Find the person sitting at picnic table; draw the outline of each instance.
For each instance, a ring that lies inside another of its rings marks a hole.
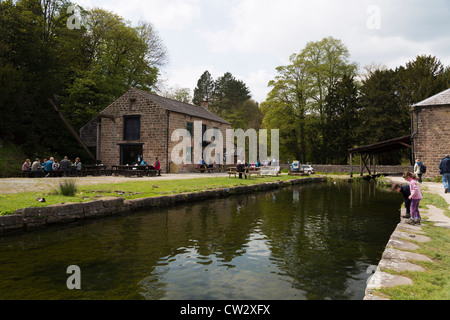
[[[60,163],[59,165],[58,160],[55,159],[53,164],[52,165],[52,171],[58,171],[60,167]]]
[[[242,160],[239,160],[237,161],[236,172],[239,173],[239,179],[242,179],[242,175],[244,171],[244,167],[241,161]],[[247,179],[247,176],[245,176],[245,179]]]
[[[81,176],[82,164],[79,157],[77,157],[75,163],[77,176]]]
[[[37,177],[38,177],[42,176],[42,172],[40,160],[41,159],[37,158],[36,159],[33,163],[31,167],[31,171],[34,172]]]
[[[31,163],[30,159],[25,159],[27,160],[23,163],[22,167],[22,171],[25,172],[30,172],[31,170]]]
[[[203,169],[206,170],[207,166],[206,168],[206,164],[204,160],[202,159],[204,158],[200,159],[200,163],[197,165],[198,169]],[[202,170],[200,171],[204,172]]]
[[[81,176],[82,164],[79,157],[77,157],[75,161],[75,163],[71,164],[70,174],[72,175]]]
[[[70,169],[71,165],[71,163],[69,161],[67,155],[66,157],[65,155],[63,160],[61,160],[59,167],[65,177],[67,177],[69,174]]]
[[[46,173],[46,177],[49,177],[53,170],[52,167],[54,162],[54,158],[52,157],[50,157],[50,159],[44,163],[44,172]]]
[[[160,162],[157,156],[155,159],[156,160],[154,166],[155,170],[160,170],[161,166],[160,167]]]

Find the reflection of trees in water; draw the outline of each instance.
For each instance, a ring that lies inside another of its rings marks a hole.
[[[263,216],[262,232],[271,239],[271,249],[278,266],[284,274],[292,278],[292,285],[300,290],[306,291],[308,299],[347,299],[352,298],[353,292],[346,292],[347,282],[366,272],[369,258],[374,256],[374,251],[379,250],[384,247],[384,242],[376,239],[388,239],[394,225],[388,219],[387,224],[391,223],[391,229],[381,230],[383,223],[377,220],[376,208],[386,208],[385,204],[380,201],[382,194],[377,194],[371,184],[343,184],[318,186],[306,186],[287,191],[280,192],[277,196],[277,202],[274,206],[267,201],[259,206]]]
[[[84,223],[79,226],[59,230],[53,229],[17,238],[10,250],[6,244],[1,251],[11,260],[27,266],[27,270],[16,271],[8,268],[15,262],[0,265],[0,273],[20,277],[39,277],[36,283],[41,290],[49,278],[54,283],[64,283],[65,279],[58,278],[55,271],[74,263],[79,263],[82,271],[83,298],[135,299],[142,297],[149,299],[163,299],[175,285],[166,281],[169,276],[181,282],[174,283],[182,287],[187,268],[206,270],[212,275],[212,269],[218,267],[236,275],[240,271],[235,266],[250,254],[255,238],[263,239],[255,245],[264,244],[261,250],[269,248],[270,262],[283,280],[289,279],[292,287],[305,292],[308,299],[351,299],[354,292],[347,290],[349,283],[366,271],[368,264],[376,264],[395,225],[389,218],[389,214],[396,215],[402,200],[397,194],[386,194],[370,185],[358,184],[330,184],[309,185],[208,201],[169,208],[153,209],[147,212]],[[65,290],[58,298],[71,298]],[[394,213],[385,212],[391,206]]]

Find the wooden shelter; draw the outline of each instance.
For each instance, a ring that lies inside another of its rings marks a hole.
[[[366,168],[370,176],[371,175],[376,173],[376,167],[374,161],[374,155],[399,149],[404,148],[411,148],[411,135],[401,137],[357,148],[349,149],[350,157],[351,172],[350,174],[352,178],[353,174],[353,155],[358,154],[360,155],[360,173],[362,177]]]

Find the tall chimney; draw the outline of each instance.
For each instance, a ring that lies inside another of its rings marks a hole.
[[[202,101],[201,103],[201,107],[207,110],[208,110],[208,101]]]

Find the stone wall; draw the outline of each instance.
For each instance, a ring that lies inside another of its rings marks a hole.
[[[194,125],[196,121],[197,122],[201,122],[198,126],[200,130],[198,136],[191,137],[192,155],[191,164],[183,164],[175,166],[176,169],[170,171],[174,173],[190,172],[194,171],[197,166],[197,164],[200,159],[194,159],[194,143],[200,144],[200,152],[202,155],[205,148],[205,146],[201,146],[201,131],[202,125],[206,125],[207,130],[216,128],[222,133],[223,141],[223,147],[226,148],[226,130],[231,129],[231,125],[226,124],[210,120],[202,119],[195,117],[183,114],[171,112],[170,116],[169,127],[170,137],[172,137],[173,132],[178,129],[186,129],[188,121]],[[169,143],[169,161],[172,162],[171,154],[174,147],[176,147],[181,141],[172,141],[170,138]],[[220,156],[223,157],[223,149],[220,153]],[[174,168],[173,164],[171,168]],[[214,152],[212,155],[215,156]]]
[[[331,173],[350,173],[351,169],[351,165],[312,165],[316,172]],[[408,171],[410,171],[414,168],[411,166],[397,166],[381,165],[377,165],[375,169],[377,173],[387,173],[391,174],[402,173]],[[353,165],[353,172],[358,172],[359,175],[360,165]],[[367,174],[367,169],[365,169],[365,174]]]
[[[418,130],[414,139],[414,145],[415,157],[427,166],[427,172],[426,177],[434,177],[440,175],[439,168],[440,161],[448,154],[450,153],[450,105],[446,105],[444,106],[435,106],[419,107],[418,118],[414,113],[413,122],[413,127],[414,133],[417,129],[417,123],[418,125]]]
[[[218,189],[191,193],[187,193],[155,197],[129,200],[125,200],[120,197],[108,197],[89,202],[60,204],[43,207],[24,208],[16,210],[13,215],[0,216],[0,233],[8,233],[35,229],[52,225],[63,224],[88,219],[92,219],[110,216],[120,215],[144,209],[149,209],[210,199],[227,197],[233,195],[246,194],[254,192],[271,190],[285,186],[327,181],[327,178],[304,178],[285,181],[270,182],[252,185]]]

